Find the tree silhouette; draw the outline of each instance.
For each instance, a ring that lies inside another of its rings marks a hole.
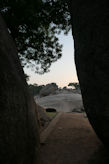
[[[60,45],[58,37],[58,34],[63,30],[66,35],[71,28],[70,23],[70,15],[68,11],[68,6],[65,0],[16,0],[18,1],[12,0],[2,0],[0,3],[0,11],[6,22],[10,33],[14,39],[16,43],[20,58],[23,66],[25,65],[33,67],[35,71],[36,72],[41,74],[48,71],[52,63],[58,60],[62,55],[62,45]]]
[[[76,89],[80,89],[80,87],[79,83],[69,83],[68,86],[72,86]]]

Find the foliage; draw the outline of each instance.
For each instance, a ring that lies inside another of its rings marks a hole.
[[[31,84],[27,85],[29,86],[29,89],[31,93],[33,96],[41,94],[40,93],[40,92],[42,89],[43,88],[47,86],[50,86],[51,85],[58,88],[58,85],[55,83],[52,83],[45,85]],[[25,74],[25,76],[26,76],[26,75]],[[48,91],[48,90],[47,89],[47,91]]]
[[[28,82],[29,81],[29,77],[26,73],[25,75],[24,73],[26,81]]]
[[[23,65],[31,66],[35,68],[35,72],[39,73],[43,73],[48,71],[52,63],[56,61],[61,57],[62,53],[62,45],[59,44],[58,35],[62,30],[63,30],[65,34],[67,34],[71,27],[70,22],[70,17],[66,0],[1,0],[0,3],[0,11],[5,19],[10,32],[16,42],[16,43],[20,57],[21,60]]]
[[[69,83],[68,86],[73,86],[76,90],[80,89],[80,87],[79,83]]]
[[[68,88],[65,86],[62,88],[66,90]]]
[[[54,118],[57,114],[57,112],[46,112],[46,114],[50,117]]]
[[[50,85],[58,88],[58,85],[55,83],[53,82],[48,84],[45,86],[50,86]]]

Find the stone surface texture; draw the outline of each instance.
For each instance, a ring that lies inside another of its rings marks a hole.
[[[48,96],[49,95],[54,93],[58,88],[58,86],[54,83],[50,83],[52,84],[47,84],[46,86],[41,89],[40,93],[40,97]]]
[[[72,19],[71,17],[72,27],[72,31],[74,39],[75,53],[75,59],[77,71],[82,93],[84,105],[89,119],[98,136],[99,136],[104,143],[109,145],[109,8],[108,1],[106,0],[100,1],[102,0],[83,0],[74,0],[70,1],[70,8]]]
[[[81,94],[72,93],[67,91],[68,92],[62,92],[54,95],[50,95],[45,97],[37,98],[35,99],[37,104],[39,104],[46,109],[54,109],[58,112],[82,112],[83,106]]]
[[[16,47],[14,44],[6,26],[1,16],[0,17],[0,164],[34,164],[39,163],[39,134],[38,130],[37,113],[37,108],[35,103],[33,99],[29,93],[27,85],[25,80],[23,71],[18,58]]]

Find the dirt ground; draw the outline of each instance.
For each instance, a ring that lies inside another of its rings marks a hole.
[[[85,117],[83,113],[82,114],[76,113],[63,113],[52,131],[49,135],[44,144],[41,144],[41,164],[108,164],[109,162],[109,154],[97,137],[95,133],[89,123],[87,118]]]

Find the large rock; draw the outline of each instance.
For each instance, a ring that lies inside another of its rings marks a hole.
[[[48,96],[49,95],[55,93],[55,92],[58,88],[58,86],[54,83],[50,83],[52,84],[47,84],[46,86],[41,89],[40,93],[40,97]]]
[[[40,126],[40,130],[42,130],[42,127],[45,127],[47,123],[48,124],[51,120],[50,117],[46,114],[46,110],[41,106],[38,104],[36,104],[38,113],[38,115],[39,121],[38,119]]]
[[[37,109],[36,104],[30,94],[29,95],[28,87],[25,80],[23,71],[18,58],[18,54],[15,45],[12,40],[12,39],[4,22],[0,15],[0,164],[34,164],[39,163],[39,131],[38,124]]]
[[[83,108],[82,98],[80,94],[71,93],[67,91],[68,92],[65,92],[57,94],[44,97],[36,99],[36,103],[41,105],[42,106],[46,109],[54,109],[58,112],[74,112],[72,111],[78,112],[82,112]]]
[[[73,0],[71,1],[70,2],[70,8],[72,19],[71,18],[72,26],[72,30],[74,39],[75,51],[75,59],[77,71],[82,93],[84,105],[89,119],[91,123],[97,134],[106,145],[109,145],[109,8],[108,1],[106,0]]]

